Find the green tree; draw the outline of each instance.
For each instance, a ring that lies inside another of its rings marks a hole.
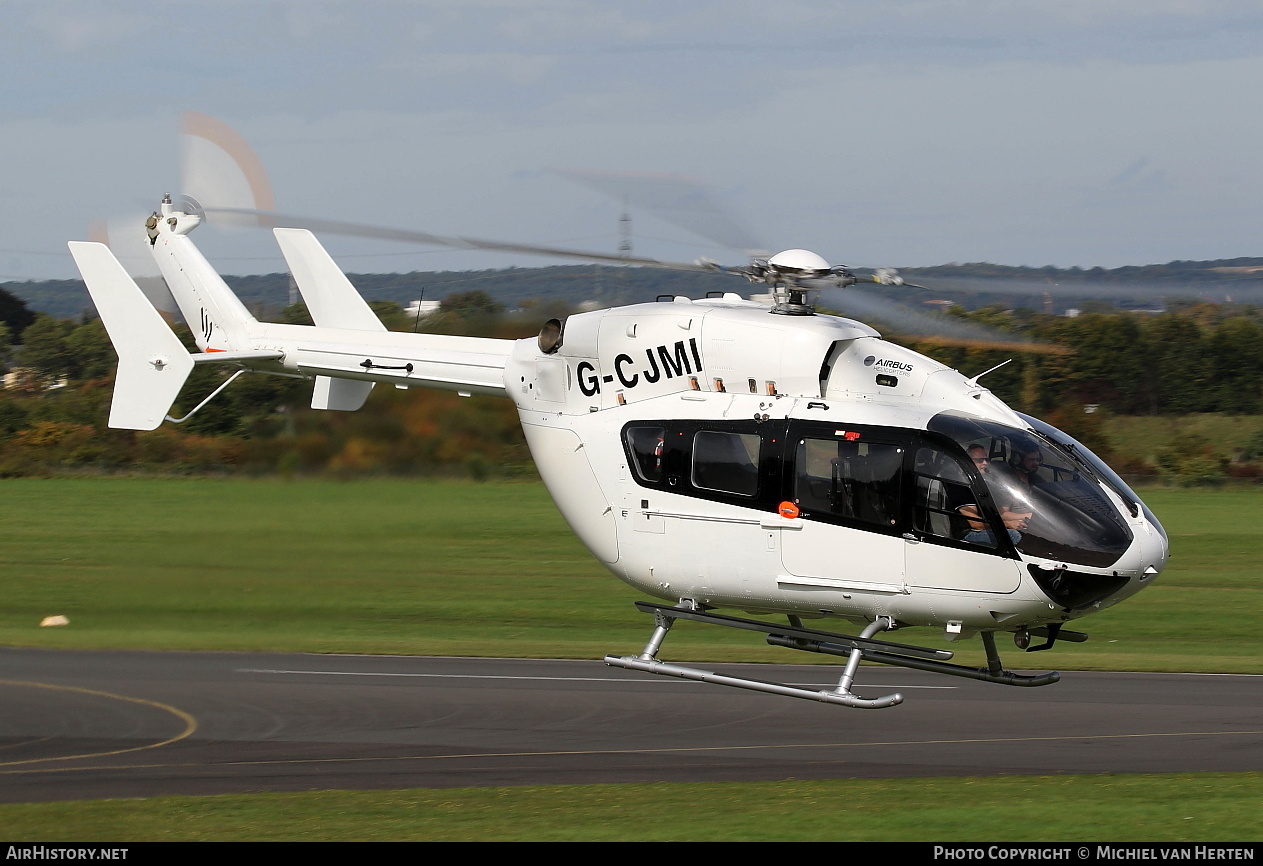
[[[21,341],[23,333],[35,320],[36,314],[31,311],[23,300],[6,290],[0,288],[0,322],[7,326],[8,332],[14,341]]]
[[[1074,399],[1083,404],[1104,404],[1119,412],[1132,413],[1145,410],[1149,405],[1150,372],[1140,329],[1133,315],[1119,315],[1085,314],[1073,319],[1067,319],[1059,328],[1061,341],[1072,348],[1073,353],[1059,362],[1062,372],[1061,402]]]
[[[8,438],[20,430],[27,426],[29,413],[22,400],[0,396],[0,439]]]
[[[474,290],[467,292],[454,293],[441,300],[441,312],[453,314],[465,319],[494,316],[504,312],[506,306],[494,300],[486,291]]]
[[[1254,414],[1260,410],[1260,377],[1263,373],[1263,330],[1250,319],[1238,316],[1223,321],[1213,329],[1207,341],[1209,372],[1208,376],[1209,410],[1235,414]]]
[[[1193,434],[1179,434],[1172,439],[1170,445],[1158,452],[1157,461],[1163,473],[1177,478],[1184,483],[1220,482],[1227,474],[1229,457],[1218,450],[1213,442],[1204,436]]]
[[[408,316],[398,302],[385,300],[369,301],[369,306],[386,328],[391,331],[402,332],[412,332],[417,324],[416,318]]]
[[[305,303],[301,302],[284,307],[280,312],[276,320],[279,324],[307,325],[308,326],[315,324]]]
[[[1149,414],[1180,414],[1205,411],[1210,400],[1205,388],[1208,375],[1205,341],[1201,329],[1192,318],[1168,313],[1155,317],[1147,322],[1144,328],[1144,340],[1149,352],[1150,363]]]
[[[23,345],[17,360],[20,365],[34,369],[42,375],[54,380],[68,374],[74,363],[74,354],[66,340],[75,327],[73,322],[40,314],[23,334]]]
[[[103,325],[99,319],[94,319],[74,328],[65,336],[65,346],[71,357],[71,363],[67,372],[70,377],[77,380],[107,377],[113,374],[117,361],[117,356]]]

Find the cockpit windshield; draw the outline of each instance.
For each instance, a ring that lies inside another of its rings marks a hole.
[[[1018,413],[1033,429],[1064,446],[1071,457],[1090,467],[1101,480],[1112,488],[1130,507],[1134,516],[1138,507],[1149,522],[1161,535],[1164,541],[1169,541],[1166,532],[1156,517],[1125,481],[1094,453],[1072,437],[1060,430],[1035,417]]]
[[[1131,531],[1093,473],[1070,454],[1064,445],[1046,435],[949,412],[939,414],[929,422],[928,430],[948,436],[972,457],[994,503],[1018,550],[1029,555],[1094,567],[1109,567],[1127,550],[1132,540]]]

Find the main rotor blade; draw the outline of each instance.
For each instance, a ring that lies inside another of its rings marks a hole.
[[[822,300],[827,297],[827,304],[847,316],[887,325],[895,332],[903,336],[916,337],[946,345],[956,345],[974,348],[991,348],[1027,352],[1062,354],[1067,350],[1063,347],[1030,341],[1019,336],[944,315],[927,314],[898,303],[882,296],[852,287],[841,289],[831,287],[822,291]]]
[[[763,250],[763,245],[723,206],[714,198],[714,188],[696,180],[681,175],[563,169],[552,169],[555,174],[646,212],[678,227],[728,248],[748,254]]]
[[[632,257],[546,246],[452,236],[442,236],[418,231],[293,215],[243,208],[207,207],[203,211],[208,215],[224,217],[231,224],[271,227],[303,228],[320,233],[468,249],[508,252],[627,265],[635,265],[674,270],[701,272],[722,272],[713,267],[697,263],[666,262],[650,258]]]
[[[981,295],[1086,299],[1127,299],[1144,302],[1159,302],[1165,299],[1211,295],[1230,295],[1238,301],[1257,301],[1263,294],[1263,281],[1252,279],[1197,280],[1191,277],[1185,282],[1165,281],[1112,282],[1088,280],[1053,283],[1043,280],[1008,277],[973,277],[927,276],[935,291]]]

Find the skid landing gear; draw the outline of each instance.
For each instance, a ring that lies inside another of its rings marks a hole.
[[[605,656],[605,664],[652,673],[711,683],[859,708],[884,708],[900,704],[904,698],[897,693],[879,699],[865,699],[853,694],[850,689],[861,654],[857,652],[848,662],[836,689],[816,691],[777,683],[734,677],[663,662],[656,658],[656,654],[676,617],[662,611],[655,611],[655,630],[644,650],[639,656]],[[865,637],[888,626],[886,620],[878,620],[865,629]]]
[[[648,602],[635,602],[638,608],[655,616],[655,629],[640,656],[605,656],[605,664],[635,670],[857,708],[876,709],[899,705],[904,698],[898,693],[872,699],[861,698],[851,691],[859,663],[863,660],[1014,686],[1040,686],[1058,682],[1059,672],[1030,675],[1005,670],[996,650],[993,632],[981,633],[988,661],[985,669],[945,663],[954,656],[950,651],[936,650],[874,639],[873,634],[895,627],[888,617],[880,617],[866,626],[858,637],[803,628],[795,616],[790,627],[784,627],[768,622],[721,615],[687,606],[671,606]],[[729,676],[660,661],[656,656],[675,619],[685,619],[765,633],[768,644],[799,650],[843,656],[848,660],[836,689],[814,690],[777,683]]]

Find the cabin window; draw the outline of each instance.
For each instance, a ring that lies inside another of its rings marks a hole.
[[[632,457],[631,461],[635,472],[643,480],[649,482],[660,482],[663,475],[663,457],[665,434],[665,427],[628,427],[625,432],[626,441]]]
[[[745,496],[754,496],[758,488],[758,463],[761,440],[760,435],[711,431],[700,431],[695,434],[693,445],[692,482],[694,487]]]
[[[800,439],[796,450],[795,501],[804,512],[823,513],[844,519],[888,528],[898,524],[900,511],[900,490],[904,450],[897,445],[840,439]]]

